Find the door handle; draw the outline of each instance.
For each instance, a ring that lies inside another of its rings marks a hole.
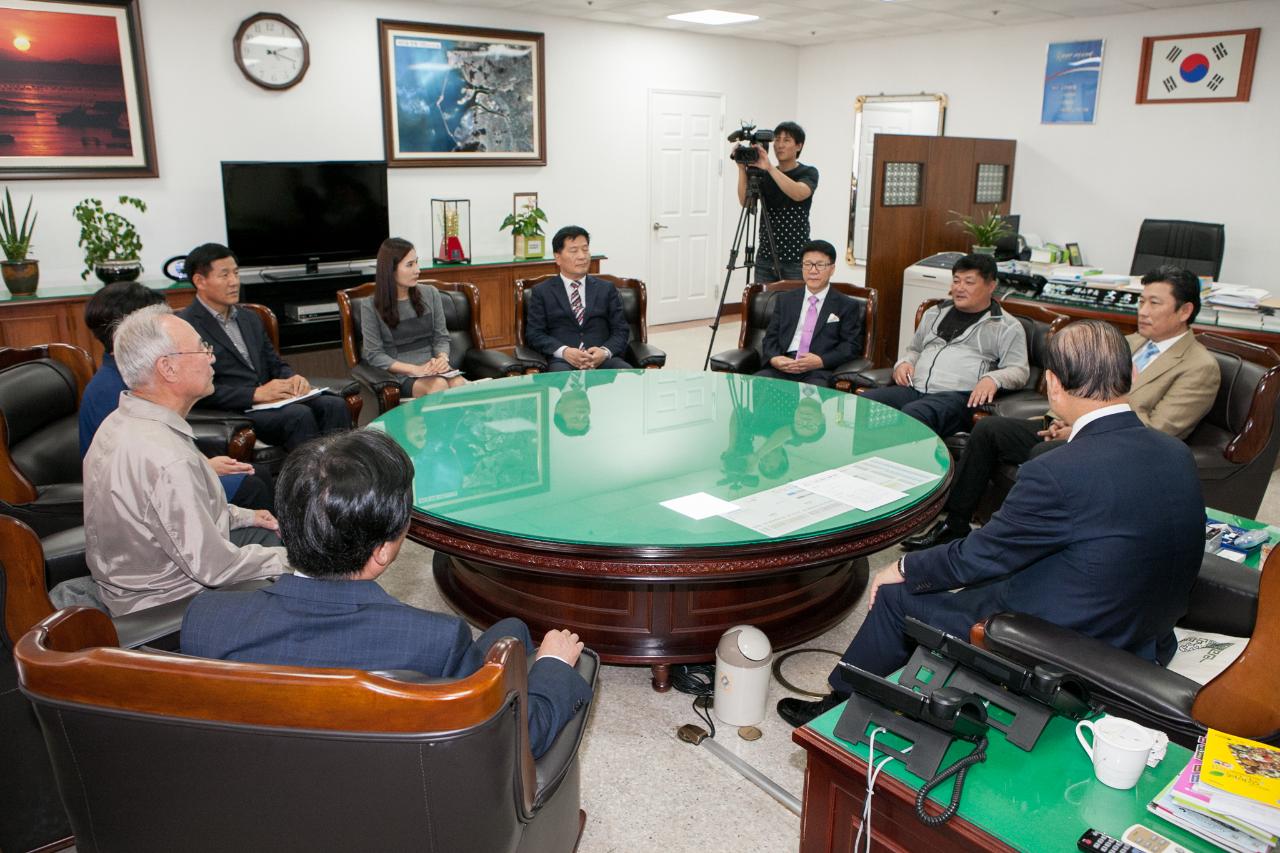
[[[663,229],[668,229],[669,226],[657,222],[652,223],[652,230],[656,232]]]

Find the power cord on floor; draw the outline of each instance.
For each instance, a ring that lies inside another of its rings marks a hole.
[[[714,690],[715,668],[714,664],[677,664],[670,667],[670,679],[672,686],[679,692],[694,696],[692,707],[695,713],[708,726],[710,737],[714,738],[716,729],[711,711]]]

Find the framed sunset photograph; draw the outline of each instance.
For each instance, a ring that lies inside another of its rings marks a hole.
[[[0,180],[30,179],[158,176],[146,71],[137,0],[102,0],[98,2],[71,2],[67,0],[0,0]]]

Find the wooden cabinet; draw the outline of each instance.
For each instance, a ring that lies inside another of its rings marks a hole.
[[[84,323],[85,304],[101,287],[95,283],[91,284],[41,287],[32,297],[15,297],[0,291],[0,342],[1,347],[25,347],[58,342],[76,345],[90,353],[96,368],[101,362],[103,349]],[[167,282],[142,282],[162,294],[169,305],[176,311],[188,305],[194,298],[194,291],[189,284],[175,284]]]

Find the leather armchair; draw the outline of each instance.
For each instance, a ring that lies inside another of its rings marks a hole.
[[[20,518],[43,536],[83,524],[83,491],[79,444],[78,412],[80,399],[94,369],[87,352],[69,344],[56,343],[28,348],[0,348],[0,513]]]
[[[283,448],[258,444],[250,422],[242,413],[211,409],[194,409],[187,418],[197,436],[197,443],[203,453],[208,456],[225,454],[240,461],[265,465],[275,468],[281,465],[286,454]],[[307,377],[312,386],[326,387],[343,397],[348,408],[353,426],[358,425],[363,402],[358,384],[348,378]],[[266,306],[253,303],[240,303],[239,307],[257,314],[273,347],[279,352],[279,324],[274,312]],[[226,446],[219,445],[225,435]]]
[[[19,691],[13,652],[16,641],[34,625],[54,612],[48,591],[61,582],[89,574],[84,557],[83,527],[68,529],[41,540],[30,527],[13,518],[0,516],[0,637],[0,759],[0,849],[20,852],[71,840],[71,827],[60,800],[40,727],[27,699]],[[114,624],[123,645],[132,646],[150,642],[173,648],[187,601],[117,618]]]
[[[592,274],[592,276],[612,283],[617,289],[630,330],[629,341],[625,352],[617,354],[635,368],[660,369],[665,365],[666,353],[647,342],[647,287],[641,280],[604,274]],[[520,279],[515,282],[515,296],[516,340],[515,357],[522,367],[524,373],[536,373],[546,371],[547,359],[540,353],[528,346],[525,341],[525,291],[559,275],[549,274],[530,279]]]
[[[1223,672],[1203,687],[1183,676],[1090,637],[1024,614],[1003,613],[994,615],[974,627],[971,639],[991,650],[1026,663],[1051,663],[1081,676],[1104,709],[1167,732],[1172,740],[1191,748],[1208,727],[1280,745],[1280,674],[1275,665],[1275,645],[1280,636],[1280,551],[1273,551],[1262,572],[1207,554],[1190,596],[1189,609],[1178,624],[1191,629],[1251,638],[1242,654]]]
[[[778,295],[805,286],[801,281],[781,281],[765,284],[750,284],[743,292],[739,343],[736,349],[723,351],[712,356],[710,365],[711,371],[751,374],[763,368],[763,341],[774,312]],[[832,282],[832,287],[860,302],[864,309],[864,348],[857,358],[835,368],[831,385],[838,390],[849,392],[859,386],[869,386],[874,381],[863,377],[873,364],[870,357],[875,331],[877,292],[873,289],[851,284]]]
[[[472,283],[421,279],[420,283],[432,285],[439,291],[444,305],[446,326],[450,337],[450,366],[461,370],[468,380],[487,378],[495,379],[522,373],[522,365],[511,357],[497,350],[486,349],[481,328],[481,306],[478,288]],[[360,303],[373,298],[375,284],[368,283],[340,291],[337,296],[341,322],[344,357],[353,377],[375,397],[380,415],[399,404],[401,377],[365,362],[362,355],[362,332],[360,322]]]
[[[137,851],[256,849],[410,849],[565,852],[575,848],[583,823],[577,754],[587,713],[579,713],[537,765],[528,750],[526,663],[523,645],[509,637],[493,645],[482,668],[466,679],[445,683],[411,683],[349,669],[319,669],[234,663],[118,648],[110,622],[98,611],[71,607],[43,621],[19,641],[15,652],[21,688],[52,735],[45,739],[80,851],[127,849]],[[594,687],[598,658],[585,651],[579,669]],[[146,797],[119,779],[148,779]]]
[[[1170,264],[1185,268],[1198,275],[1208,275],[1218,280],[1225,248],[1225,226],[1220,224],[1175,220],[1145,219],[1141,225],[1132,261],[1130,275],[1141,275],[1160,265]]]
[[[1195,458],[1207,506],[1247,517],[1255,517],[1270,480],[1280,446],[1280,429],[1277,423],[1277,408],[1280,404],[1280,355],[1269,348],[1205,332],[1197,337],[1212,353],[1220,367],[1220,383],[1217,396],[1209,412],[1186,440]]]

